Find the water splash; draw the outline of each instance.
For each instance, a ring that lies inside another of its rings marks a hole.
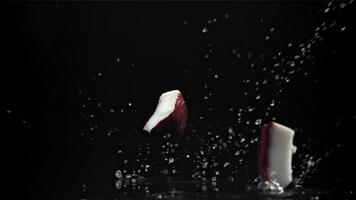
[[[275,54],[270,59],[263,54],[252,51],[248,52],[242,52],[235,48],[228,52],[238,60],[245,61],[246,71],[243,76],[244,87],[237,91],[245,98],[254,98],[248,105],[230,106],[231,117],[235,120],[232,124],[222,125],[215,123],[208,124],[206,129],[198,130],[193,126],[188,127],[186,144],[177,145],[171,142],[172,137],[170,133],[163,134],[159,145],[146,142],[134,150],[126,150],[120,146],[117,152],[120,156],[121,164],[125,166],[131,164],[135,173],[131,173],[131,177],[138,176],[143,177],[156,170],[161,176],[166,177],[182,174],[188,172],[180,166],[183,162],[191,166],[189,176],[195,180],[210,180],[216,183],[220,178],[227,177],[235,180],[244,173],[245,168],[253,166],[254,161],[247,157],[257,149],[259,128],[263,122],[277,119],[275,112],[284,102],[279,100],[293,84],[297,82],[302,78],[310,78],[309,64],[314,62],[314,50],[325,38],[327,31],[343,32],[348,30],[346,26],[340,25],[333,19],[329,19],[320,23],[313,31],[310,38],[302,42],[289,41],[283,49],[276,50]],[[80,135],[94,142],[97,135],[103,130],[108,137],[120,133],[120,128],[112,124],[103,124],[95,121],[100,115],[115,114],[123,116],[135,112],[136,103],[129,101],[123,102],[119,105],[101,102],[99,97],[95,97],[87,92],[86,89],[79,89],[78,93],[80,97],[80,115],[83,125]],[[297,157],[299,164],[295,166],[296,170],[301,172],[297,179],[297,185],[302,185],[304,179],[317,170],[317,166],[324,158],[314,155],[304,154]],[[215,67],[208,67],[209,79],[215,80],[201,85],[204,90],[203,100],[208,104],[216,95],[213,89],[216,81],[224,79],[224,74],[219,74]],[[222,18],[213,17],[201,26],[201,33],[206,36],[215,30],[212,24],[221,23],[225,20],[230,20],[234,17],[227,12]],[[339,3],[333,1],[328,3],[321,15],[327,15],[345,8],[353,2]],[[258,188],[264,190],[283,191],[276,183],[261,182]],[[207,48],[203,55],[203,59],[210,59],[216,50],[212,42],[208,40]],[[268,33],[262,37],[270,43],[273,38],[273,34],[278,33],[279,28],[273,25],[268,28]],[[117,187],[124,185],[124,180],[137,180],[125,176],[116,174],[118,180]],[[199,117],[198,122],[209,121],[209,115],[203,113]],[[265,87],[275,87],[272,94],[263,93]],[[138,150],[134,158],[127,158],[126,153]],[[255,72],[261,72],[265,77],[253,77]],[[88,113],[89,108],[97,108],[97,113]],[[245,175],[250,180],[255,178],[257,174]],[[96,77],[103,77],[104,72],[96,72]],[[134,130],[129,134],[141,134],[139,130]],[[212,106],[208,110],[212,112],[219,109]],[[256,110],[260,105],[265,105],[263,110]],[[207,190],[207,184],[202,184],[202,190]],[[265,19],[260,19],[260,23],[266,24]],[[262,62],[254,62],[256,57]],[[116,58],[116,62],[120,62],[121,58]],[[160,155],[155,155],[157,148]],[[266,65],[271,60],[272,64]],[[184,25],[189,24],[185,20]],[[287,54],[292,56],[286,58]],[[120,171],[122,175],[125,171]]]

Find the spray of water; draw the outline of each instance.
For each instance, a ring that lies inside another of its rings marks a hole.
[[[252,51],[245,53],[233,48],[232,53],[237,59],[243,60],[248,67],[242,81],[245,87],[238,91],[247,98],[254,95],[254,100],[249,104],[230,108],[231,115],[237,123],[224,127],[218,124],[208,124],[206,130],[197,130],[191,123],[187,130],[188,134],[185,143],[179,145],[172,142],[172,133],[163,133],[161,142],[158,147],[148,142],[138,146],[136,157],[129,159],[125,157],[126,151],[123,145],[116,151],[122,161],[118,170],[114,173],[117,180],[115,187],[120,190],[128,184],[138,187],[152,171],[158,170],[161,177],[177,177],[187,172],[180,166],[185,165],[190,165],[190,178],[200,181],[199,187],[205,192],[210,186],[213,190],[218,191],[217,183],[220,177],[232,181],[236,181],[243,175],[246,168],[250,167],[254,160],[247,156],[256,151],[260,128],[263,123],[272,120],[279,120],[275,113],[283,103],[279,100],[292,85],[302,77],[307,79],[310,75],[307,66],[314,62],[314,50],[325,38],[325,34],[329,31],[343,32],[347,31],[347,27],[338,25],[335,19],[328,17],[333,12],[339,12],[349,6],[354,1],[344,2],[329,1],[321,11],[322,18],[326,19],[315,28],[310,38],[301,43],[290,42],[276,54],[270,58],[266,58],[263,54],[257,55],[261,62],[256,63],[256,53]],[[104,129],[108,137],[120,133],[120,128],[114,127],[110,128],[100,127],[100,123],[95,121],[96,117],[101,114],[118,114],[123,115],[128,112],[137,112],[133,102],[128,102],[126,106],[119,107],[110,104],[106,105],[93,96],[85,93],[85,88],[78,91],[81,98],[81,108],[79,114],[86,125],[80,134],[84,138],[94,143],[97,129]],[[295,187],[302,187],[304,180],[310,177],[317,167],[334,149],[324,155],[297,154],[294,161],[296,165],[292,169],[298,172],[295,182]],[[283,192],[283,188],[275,182],[262,182],[254,175],[244,175],[251,180],[251,184],[263,190]],[[201,34],[208,35],[211,25],[231,18],[230,13],[207,20],[207,24],[202,25]],[[203,89],[206,93],[202,98],[203,103],[214,97],[213,84],[203,83]],[[207,50],[202,59],[209,59],[214,53],[214,45],[209,41]],[[278,32],[278,28],[271,26],[262,41],[270,40],[272,34]],[[276,86],[273,94],[267,95],[263,93],[263,88],[271,85]],[[216,73],[213,68],[207,68],[212,73],[211,79],[223,79],[225,75]],[[319,142],[309,142],[300,147],[302,153],[304,148],[315,148]],[[98,113],[86,113],[86,107],[98,107]],[[97,72],[92,81],[97,81],[101,77],[106,75],[101,72]],[[210,116],[202,114],[197,123],[201,123]],[[273,64],[269,67],[263,64],[267,59],[271,59]],[[252,76],[257,72],[264,74],[263,79]],[[257,110],[256,106],[265,104],[265,110]],[[242,132],[240,127],[249,128],[249,134]],[[149,185],[140,187],[150,193]],[[293,57],[284,57],[288,54],[293,54]],[[140,129],[133,130],[141,134]],[[296,133],[303,131],[296,128]],[[216,108],[212,107],[208,111],[212,111]],[[118,63],[121,58],[115,58]],[[263,18],[259,22],[264,23]],[[189,24],[185,20],[184,25]],[[254,90],[250,90],[252,86]]]

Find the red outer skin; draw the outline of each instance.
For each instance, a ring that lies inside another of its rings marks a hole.
[[[173,112],[168,116],[157,124],[153,129],[158,129],[163,128],[169,126],[174,126],[176,129],[176,135],[175,139],[178,144],[181,139],[181,138],[184,134],[184,133],[186,126],[188,116],[188,112],[186,106],[183,96],[179,93],[175,104],[175,108]]]
[[[269,152],[268,147],[269,149],[270,135],[270,131],[274,123],[270,122],[266,124],[261,128],[260,140],[259,147],[259,157],[258,161],[259,171],[263,180],[269,181],[271,177],[270,176],[268,172],[269,170],[269,164],[268,160],[269,156]]]

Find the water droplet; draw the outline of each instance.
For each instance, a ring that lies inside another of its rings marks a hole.
[[[110,109],[110,113],[111,111],[112,113],[116,111],[114,109]]]
[[[170,164],[174,162],[174,158],[169,158],[168,160],[168,164]]]
[[[115,173],[115,177],[119,178],[120,180],[123,176],[121,170],[117,170]]]
[[[272,107],[275,105],[275,101],[273,99],[270,104],[271,108]]]
[[[209,30],[205,27],[202,29],[202,33],[207,33],[208,31]]]
[[[223,166],[224,168],[228,166],[229,165],[231,164],[229,162],[225,162]]]
[[[116,181],[115,184],[115,188],[117,189],[121,189],[123,185],[123,179],[120,179]]]
[[[259,94],[257,97],[256,95],[256,100],[262,99],[261,98],[261,96]]]
[[[278,74],[276,74],[274,78],[276,79],[274,80],[279,80],[280,78]]]
[[[205,160],[202,164],[202,166],[204,169],[207,168],[208,164],[207,160],[206,162]]]
[[[102,75],[101,71],[100,73],[99,71],[97,74],[98,77],[101,77]]]
[[[116,61],[118,64],[120,62],[120,58],[117,58]]]
[[[255,125],[260,125],[262,121],[261,119],[257,119],[255,122]]]
[[[228,133],[232,134],[233,132],[234,134],[234,131],[232,127],[229,127],[228,129]]]

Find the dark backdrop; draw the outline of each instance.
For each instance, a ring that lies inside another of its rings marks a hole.
[[[308,2],[164,3],[38,3],[1,3],[1,85],[2,147],[4,172],[8,178],[5,182],[12,188],[21,188],[21,192],[57,191],[60,186],[80,187],[91,182],[101,182],[104,192],[107,183],[113,181],[113,174],[121,163],[117,150],[134,145],[143,138],[141,129],[153,110],[161,93],[173,89],[179,89],[185,97],[189,111],[189,123],[200,135],[209,130],[215,132],[227,132],[228,127],[233,127],[248,138],[251,130],[258,130],[244,124],[249,117],[252,124],[259,116],[265,122],[275,117],[277,121],[297,129],[295,143],[298,147],[304,143],[311,148],[301,148],[300,154],[309,153],[323,158],[315,173],[306,181],[307,187],[324,188],[352,188],[355,165],[352,161],[354,151],[353,144],[355,117],[354,61],[355,31],[350,17],[355,5],[324,15],[326,1]],[[282,57],[287,59],[297,54],[298,48],[287,49],[289,43],[300,44],[313,37],[314,29],[325,21],[329,23],[336,18],[336,25],[322,33],[323,40],[312,47],[312,57],[298,67],[301,71],[290,76],[291,82],[287,84],[272,83],[273,78],[260,70],[264,65],[269,72],[274,62],[272,57],[283,51]],[[249,106],[254,107],[256,112],[246,116],[241,124],[237,123],[237,110]],[[261,82],[267,77],[269,82],[258,91],[254,90],[256,85],[242,83],[247,79]],[[277,104],[269,116],[264,116],[266,107],[273,98]],[[334,150],[331,156],[324,159],[324,152]],[[275,96],[280,87],[284,94]],[[255,154],[251,153],[249,158],[253,163]],[[253,62],[256,66],[256,70],[249,68]],[[262,101],[254,99],[259,93]],[[244,169],[254,171],[254,166]],[[263,61],[259,54],[265,55]],[[345,25],[347,30],[340,31]],[[242,57],[237,58],[237,51]]]

